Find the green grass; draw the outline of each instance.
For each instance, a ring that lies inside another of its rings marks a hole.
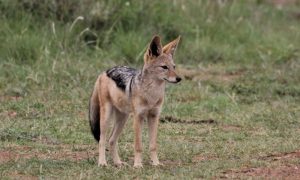
[[[80,6],[72,6],[80,1],[67,1],[61,4],[33,1],[25,6],[19,1],[0,0],[0,120],[0,177],[10,179],[16,178],[67,179],[75,178],[94,179],[166,179],[184,179],[221,177],[223,172],[234,169],[271,166],[274,162],[266,161],[264,157],[276,153],[296,151],[300,149],[300,56],[299,49],[300,45],[299,20],[293,16],[299,6],[285,6],[281,11],[270,4],[253,1],[237,1],[227,2],[224,6],[212,1],[153,1],[149,2],[123,1],[102,1],[85,3]],[[142,67],[144,51],[153,34],[161,34],[164,44],[180,35],[182,39],[175,56],[179,71],[187,70],[197,72],[177,85],[168,85],[162,116],[171,116],[185,121],[211,119],[217,122],[212,124],[166,123],[160,123],[158,140],[160,160],[166,165],[158,168],[152,167],[149,163],[147,126],[144,130],[144,169],[133,169],[133,142],[132,121],[128,122],[119,143],[121,157],[130,165],[121,169],[112,166],[101,168],[97,166],[97,145],[90,132],[87,116],[89,96],[99,73],[112,66],[124,64],[136,67]],[[299,164],[299,159],[292,159],[282,163]],[[54,12],[48,9],[52,6],[56,7]],[[84,20],[74,20],[83,15]]]

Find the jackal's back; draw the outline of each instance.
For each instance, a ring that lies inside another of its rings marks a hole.
[[[116,66],[106,71],[107,76],[113,80],[116,83],[117,87],[121,89],[122,91],[126,91],[127,86],[131,86],[130,85],[134,77],[138,74],[138,70],[125,66]]]

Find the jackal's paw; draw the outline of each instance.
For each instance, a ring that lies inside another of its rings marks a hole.
[[[98,164],[99,167],[107,167],[107,162],[105,161],[99,161]]]
[[[142,163],[134,163],[134,166],[132,167],[137,168],[139,169],[144,167],[143,166]]]

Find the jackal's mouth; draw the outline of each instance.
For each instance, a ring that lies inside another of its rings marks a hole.
[[[180,82],[181,80],[181,78],[176,78],[176,81],[171,81],[165,78],[163,78],[164,80],[170,83],[175,83],[173,84]]]

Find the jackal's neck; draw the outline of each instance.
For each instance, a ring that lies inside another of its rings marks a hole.
[[[139,76],[140,82],[140,86],[144,89],[150,91],[152,90],[157,91],[164,91],[165,89],[165,81],[157,78],[156,74],[147,70],[146,70],[143,68]]]

